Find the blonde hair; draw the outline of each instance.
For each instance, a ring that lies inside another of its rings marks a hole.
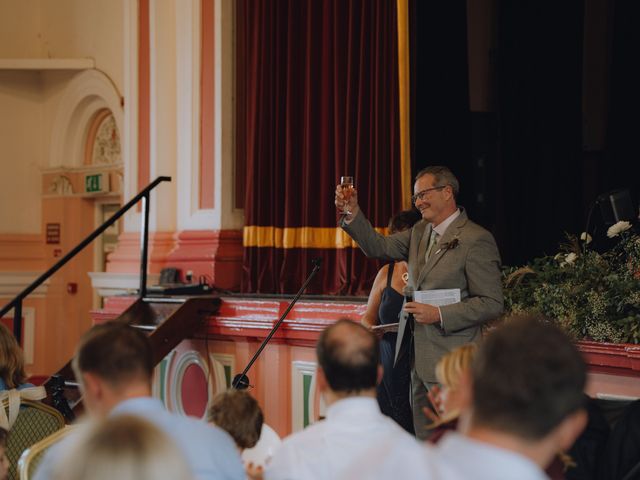
[[[119,415],[91,425],[80,436],[57,465],[52,476],[52,480],[83,480],[89,478],[93,480],[170,480],[179,479],[192,480],[194,477],[182,453],[174,442],[159,428],[142,418],[128,415]]]
[[[464,372],[470,370],[474,358],[477,351],[477,344],[465,344],[451,351],[441,358],[437,364],[435,371],[437,380],[442,386],[454,391],[458,389]],[[460,416],[460,411],[456,408],[455,410],[446,412],[435,422],[426,427],[432,429],[456,419]]]
[[[477,344],[465,344],[453,350],[441,358],[436,366],[436,377],[439,383],[451,389],[457,389],[460,385],[460,381],[464,372],[469,369],[477,350]]]
[[[5,383],[8,389],[16,388],[25,382],[27,377],[24,368],[24,361],[23,354],[15,338],[9,329],[4,324],[0,323],[0,377]]]

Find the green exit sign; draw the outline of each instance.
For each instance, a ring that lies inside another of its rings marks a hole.
[[[93,174],[89,174],[85,175],[85,193],[103,193],[108,192],[109,188],[108,181],[108,175],[103,173],[97,173]]]

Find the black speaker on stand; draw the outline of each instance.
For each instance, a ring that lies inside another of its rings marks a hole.
[[[600,194],[592,204],[587,217],[587,222],[585,231],[593,236],[593,244],[589,245],[584,241],[583,248],[585,252],[588,247],[601,252],[609,249],[613,245],[613,241],[607,237],[606,232],[609,227],[620,221],[628,221],[635,224],[636,216],[634,206],[629,189],[617,189],[604,194]],[[600,215],[600,221],[592,221],[593,214],[597,205]],[[604,229],[600,229],[603,225]]]
[[[620,221],[630,221],[635,220],[636,216],[629,189],[618,189],[598,196],[596,202],[599,206],[603,222],[606,226],[610,226]]]

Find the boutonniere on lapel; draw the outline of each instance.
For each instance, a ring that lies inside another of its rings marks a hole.
[[[446,252],[446,251],[454,249],[460,244],[459,239],[456,235],[451,241],[443,243],[435,253],[436,255],[444,251]]]

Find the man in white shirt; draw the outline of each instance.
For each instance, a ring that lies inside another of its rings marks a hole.
[[[373,448],[379,449],[387,454],[397,449],[414,452],[414,456],[418,456],[423,447],[392,420],[381,413],[376,400],[376,386],[382,375],[382,370],[379,364],[379,350],[377,338],[364,327],[349,320],[340,320],[323,331],[317,345],[318,368],[317,375],[318,387],[327,405],[326,419],[286,438],[268,466],[265,475],[265,480],[291,480],[357,478],[347,472],[357,471],[360,465],[377,461],[366,454]]]
[[[208,479],[245,480],[245,474],[238,451],[231,437],[220,429],[203,421],[169,412],[158,399],[151,397],[151,380],[153,372],[152,352],[149,341],[142,332],[122,323],[109,322],[94,327],[82,337],[73,362],[74,371],[83,391],[84,404],[90,416],[97,419],[113,417],[117,415],[132,415],[142,417],[158,427],[168,435],[182,451],[195,477],[200,480]],[[68,449],[81,437],[80,432],[73,432],[47,452],[36,472],[35,480],[51,479]]]

